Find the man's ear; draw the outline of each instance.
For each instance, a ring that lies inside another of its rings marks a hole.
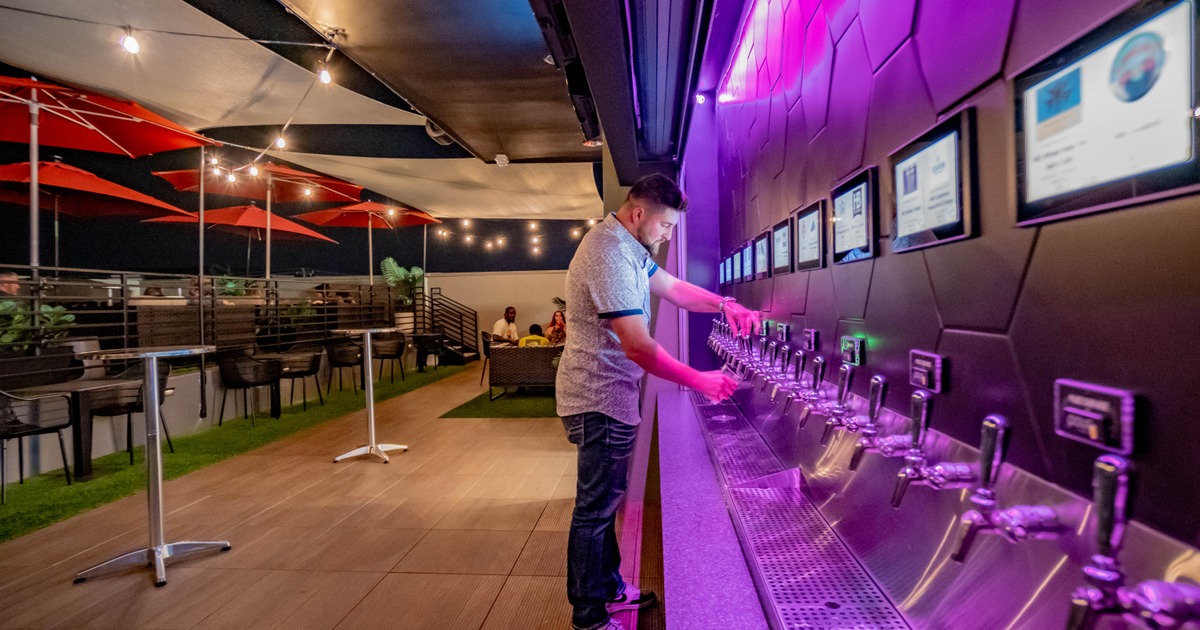
[[[635,225],[640,224],[646,215],[646,211],[644,207],[640,205],[635,206],[631,212],[630,216]]]

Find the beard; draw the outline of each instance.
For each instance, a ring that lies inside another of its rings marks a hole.
[[[657,256],[662,240],[650,242],[646,234],[646,230],[639,227],[637,235],[637,239],[639,242],[647,251],[652,256]]]

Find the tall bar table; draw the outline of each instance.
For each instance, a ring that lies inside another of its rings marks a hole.
[[[386,452],[393,450],[408,450],[407,445],[395,444],[376,444],[374,397],[373,379],[371,375],[371,335],[377,333],[390,333],[400,331],[399,327],[387,327],[385,328],[361,328],[332,330],[334,334],[348,335],[362,335],[363,350],[362,361],[365,368],[362,372],[364,376],[364,386],[368,423],[368,443],[361,447],[354,449],[335,458],[334,462],[340,462],[346,459],[364,455],[372,455],[378,457],[385,463],[390,462]]]
[[[215,549],[226,552],[232,548],[228,541],[188,541],[168,543],[164,540],[161,445],[159,431],[161,410],[158,403],[160,396],[158,377],[158,359],[199,355],[215,351],[215,346],[168,346],[94,351],[79,354],[80,358],[106,360],[142,359],[144,368],[143,403],[146,432],[146,452],[150,546],[121,555],[79,572],[74,581],[79,584],[90,578],[136,566],[153,566],[155,571],[155,587],[166,585],[166,563],[168,559],[177,558]]]

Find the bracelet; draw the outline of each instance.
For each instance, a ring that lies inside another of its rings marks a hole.
[[[719,314],[724,314],[724,309],[726,304],[732,302],[736,302],[735,298],[728,296],[726,296],[721,299],[718,309]]]

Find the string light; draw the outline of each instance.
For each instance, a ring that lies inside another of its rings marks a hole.
[[[473,240],[473,235],[467,235],[465,236],[465,240],[467,243],[471,243]]]
[[[287,143],[284,137],[281,135],[276,138],[274,142],[274,146],[279,149],[284,149]]]
[[[486,243],[485,241],[485,246],[487,249],[491,249],[493,248],[493,244],[491,241],[487,241]]]
[[[211,157],[209,161],[210,164],[214,166],[218,165],[219,161],[217,157]]]
[[[387,216],[392,218],[395,214],[395,209],[389,207],[387,210]]]
[[[594,219],[588,219],[587,224],[590,228],[590,226],[594,226],[596,223],[596,219],[592,218]]]
[[[572,237],[577,238],[579,237],[581,232],[579,228],[571,229],[571,233]]]
[[[249,175],[256,177],[261,173],[258,167],[254,165],[251,165],[248,170]]]
[[[535,221],[530,221],[528,225],[530,230],[534,230],[538,229],[538,223]]]
[[[304,189],[304,195],[307,197],[312,195],[312,190],[309,186]]]
[[[236,176],[231,170],[226,177],[227,182],[231,184],[236,182]]]
[[[462,219],[460,224],[464,227],[469,227],[471,224],[471,220],[469,219]]]
[[[540,240],[538,236],[535,236],[532,238],[532,242],[536,244],[537,243],[539,243],[539,239]]]
[[[120,44],[123,50],[130,54],[137,55],[141,49],[140,43],[133,34],[131,29],[127,27],[125,30],[125,34],[120,38]]]
[[[536,255],[540,254],[541,248],[536,246],[532,248],[532,253]]]
[[[327,85],[333,82],[332,75],[324,61],[318,64],[318,70],[317,75],[320,82]]]

